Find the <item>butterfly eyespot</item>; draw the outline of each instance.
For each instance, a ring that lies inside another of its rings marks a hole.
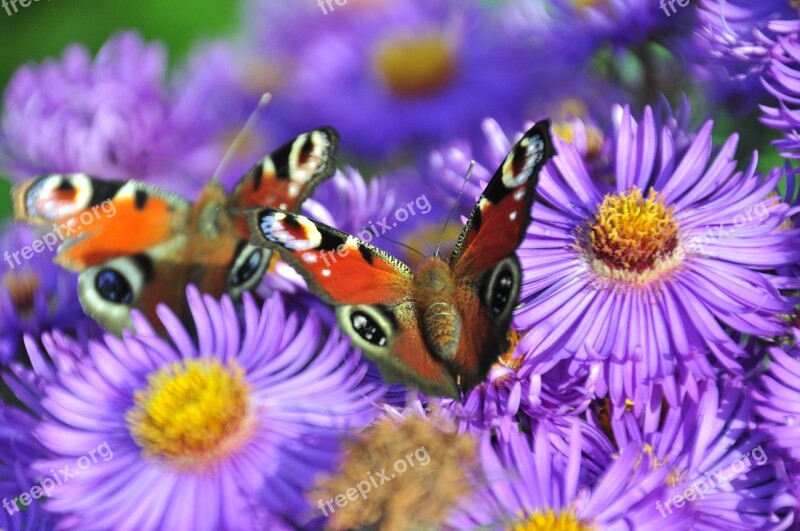
[[[270,261],[271,254],[268,250],[254,246],[246,242],[242,242],[232,264],[229,276],[228,285],[228,291],[234,298],[238,298],[245,291],[253,288],[258,284],[265,273]]]
[[[517,303],[520,289],[520,268],[516,257],[512,256],[498,263],[495,267],[486,277],[483,291],[483,302],[485,306],[494,317],[501,318],[509,317]]]
[[[492,295],[491,307],[494,314],[496,315],[500,315],[508,305],[513,291],[513,277],[511,272],[507,271],[503,271],[498,277]]]
[[[116,258],[99,265],[87,269],[79,275],[78,284],[79,299],[85,312],[109,331],[116,333],[131,326],[131,308],[135,307],[147,285],[154,281],[154,265],[152,260],[146,253]]]
[[[231,284],[234,286],[239,286],[252,278],[256,274],[261,263],[263,254],[260,250],[256,250],[250,254],[243,265],[243,266],[233,271],[231,278]]]
[[[95,287],[100,296],[107,301],[117,304],[130,304],[133,299],[133,291],[131,285],[125,277],[117,270],[110,268],[105,268],[98,273],[95,279]]]
[[[342,330],[351,338],[353,345],[359,347],[367,356],[385,356],[389,353],[395,332],[396,325],[390,312],[384,311],[380,306],[362,305],[344,305],[336,308],[337,320]]]
[[[351,314],[351,319],[354,330],[364,339],[370,343],[379,346],[385,346],[388,341],[387,337],[381,330],[379,325],[370,317],[364,313],[356,311]]]

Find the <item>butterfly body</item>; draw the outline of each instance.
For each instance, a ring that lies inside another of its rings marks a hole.
[[[508,334],[513,312],[518,302],[522,277],[520,265],[515,253],[531,220],[531,209],[540,170],[555,153],[549,131],[549,122],[535,124],[513,148],[492,178],[472,212],[449,261],[435,255],[426,259],[415,272],[395,257],[346,233],[299,215],[273,208],[253,208],[246,212],[254,244],[277,250],[306,280],[310,289],[335,308],[339,325],[357,347],[379,366],[384,379],[410,385],[430,394],[456,397],[482,382],[492,365],[509,347]]]
[[[419,310],[419,324],[424,333],[423,337],[428,348],[436,357],[445,362],[450,362],[454,360],[461,340],[462,328],[462,321],[456,299],[463,290],[459,291],[449,267],[443,260],[436,257],[427,260],[415,278],[414,292]]]
[[[249,244],[249,229],[241,210],[256,205],[271,205],[295,211],[318,183],[335,173],[334,159],[339,135],[331,128],[321,128],[302,135],[282,146],[256,164],[228,194],[215,179],[206,185],[195,202],[139,181],[109,181],[78,173],[45,175],[20,183],[13,191],[15,219],[43,224],[54,223],[67,234],[55,260],[65,268],[79,272],[78,292],[84,311],[114,334],[131,327],[130,310],[137,309],[155,323],[157,303],[165,303],[180,317],[189,322],[189,307],[185,296],[186,284],[195,284],[202,293],[220,296],[227,293],[235,298],[258,284],[269,264],[271,251]],[[101,205],[108,216],[99,216]]]

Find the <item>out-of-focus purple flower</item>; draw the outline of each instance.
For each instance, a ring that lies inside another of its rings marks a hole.
[[[19,353],[24,333],[39,336],[45,331],[53,329],[82,333],[95,330],[90,319],[84,315],[77,296],[77,276],[52,264],[54,252],[46,249],[41,238],[45,231],[22,224],[6,224],[0,231],[0,248],[4,254],[0,276],[0,365],[5,365]]]
[[[601,478],[589,478],[583,466],[584,454],[591,454],[597,450],[585,444],[575,424],[568,440],[568,451],[564,453],[554,451],[548,442],[550,434],[544,426],[535,432],[532,446],[527,437],[513,430],[509,439],[495,446],[488,435],[481,440],[481,456],[486,484],[480,492],[466,501],[450,520],[448,529],[500,528],[527,529],[630,529],[633,522],[640,529],[687,529],[692,513],[677,514],[665,521],[655,509],[656,502],[668,496],[667,469],[652,467],[652,458],[640,447],[629,447],[611,463]]]
[[[679,35],[686,32],[692,21],[691,10],[677,8],[674,12],[667,7],[663,9],[656,0],[605,0],[601,2],[588,2],[569,0],[517,0],[505,7],[504,18],[507,26],[522,37],[535,41],[541,50],[551,49],[563,60],[570,64],[583,64],[601,50],[608,46],[617,51],[642,45],[648,41],[665,42],[674,35]]]
[[[242,59],[248,52],[234,43],[216,41],[200,46],[192,51],[183,70],[172,81],[174,95],[171,111],[171,119],[177,134],[196,140],[197,148],[190,151],[179,161],[187,174],[206,181],[223,158],[251,114],[259,108],[254,126],[230,155],[218,178],[226,189],[232,189],[253,164],[265,156],[271,149],[280,145],[293,135],[287,130],[275,108],[280,106],[280,101],[258,108],[265,90],[258,91],[256,81],[248,78],[254,74],[248,61]],[[313,127],[326,125],[320,122]]]
[[[265,525],[271,528],[289,528],[291,522],[301,525],[308,509],[303,493],[318,472],[332,469],[338,454],[339,438],[349,429],[364,427],[377,415],[375,388],[360,384],[367,368],[336,332],[321,338],[318,318],[313,315],[286,314],[281,298],[275,295],[260,308],[245,294],[242,319],[227,296],[219,302],[190,288],[187,292],[198,336],[194,341],[173,313],[164,307],[159,314],[170,338],[162,339],[140,315],[133,318],[137,331],[120,339],[108,335],[102,343],[92,343],[84,360],[49,375],[40,402],[44,417],[33,433],[55,457],[34,463],[33,469],[42,473],[71,464],[97,446],[107,442],[114,459],[96,463],[53,493],[46,510],[63,515],[64,527],[88,527],[198,529],[238,528]],[[34,367],[48,367],[41,352],[34,347],[30,353]],[[49,351],[49,356],[60,366],[61,351]],[[63,355],[72,361],[75,348],[66,348]]]
[[[674,151],[675,142],[668,128],[657,129],[651,108],[647,107],[642,122],[636,122],[626,108],[615,142],[615,190],[604,196],[590,178],[575,148],[556,139],[557,157],[545,168],[533,213],[534,220],[519,251],[523,271],[522,306],[516,315],[516,326],[531,330],[522,341],[536,355],[572,358],[577,364],[599,364],[604,368],[596,386],[600,397],[608,393],[616,406],[643,399],[639,387],[644,383],[661,381],[670,404],[679,402],[675,376],[689,371],[698,379],[717,377],[708,355],[728,371],[742,372],[737,358],[749,356],[726,329],[767,337],[783,333],[785,325],[778,316],[792,311],[793,303],[778,290],[798,285],[795,280],[768,273],[774,269],[800,261],[800,251],[793,241],[799,232],[782,228],[790,207],[770,195],[781,175],[776,171],[765,177],[755,174],[755,160],[743,171],[736,171],[736,135],[729,138],[712,159],[711,122],[703,126],[685,152],[679,156]]]
[[[505,120],[517,115],[534,89],[539,95],[556,89],[546,82],[547,56],[533,64],[518,51],[519,41],[506,32],[488,12],[475,1],[418,2],[410,0],[351,2],[326,16],[314,4],[286,6],[262,0],[254,2],[248,22],[250,37],[262,41],[264,69],[276,75],[266,75],[267,79],[279,78],[280,82],[263,83],[275,93],[275,106],[284,105],[283,115],[295,130],[304,130],[321,121],[335,125],[342,132],[342,148],[368,155],[392,154],[409,147],[426,147],[475,129],[486,115]]]
[[[767,438],[755,421],[753,403],[741,380],[722,375],[718,381],[708,380],[700,383],[691,396],[687,396],[680,405],[672,406],[660,400],[652,400],[644,406],[644,413],[638,416],[632,411],[623,411],[621,415],[612,415],[610,425],[617,447],[624,453],[630,447],[644,447],[649,449],[655,466],[669,470],[667,485],[673,488],[671,495],[662,499],[656,507],[665,520],[671,520],[678,513],[691,511],[695,523],[691,529],[786,529],[792,522],[791,508],[798,502],[790,493],[780,471],[780,455],[767,446]],[[677,495],[682,498],[678,505],[669,504]]]
[[[337,171],[333,177],[319,185],[313,197],[308,199],[303,205],[303,213],[315,219],[349,233],[358,234],[364,230],[372,231],[369,224],[392,214],[398,193],[395,188],[402,188],[402,178],[390,175],[375,177],[367,182],[355,168],[345,166],[342,171]]]
[[[798,32],[788,37],[779,38],[773,48],[770,60],[763,77],[763,83],[769,93],[777,100],[777,104],[761,105],[761,122],[778,131],[783,135],[781,139],[774,141],[773,145],[780,151],[782,156],[789,158],[800,158],[800,43],[798,39],[800,35],[800,27]]]
[[[49,455],[42,445],[31,435],[37,421],[25,412],[9,406],[0,402],[0,500],[3,506],[0,510],[0,528],[9,531],[42,531],[53,528],[57,520],[42,509],[42,499],[43,492],[38,479],[30,472],[28,468],[33,461]],[[27,507],[18,497],[24,493],[30,498]],[[30,496],[32,487],[39,487],[35,494],[39,497],[35,500]]]
[[[770,49],[777,32],[783,32],[788,20],[797,19],[798,9],[791,6],[792,2],[781,0],[764,0],[757,2],[746,0],[698,0],[696,8],[697,20],[693,39],[685,42],[680,53],[688,58],[695,79],[705,86],[714,100],[725,103],[730,111],[743,114],[748,113],[763,96],[763,88],[759,79],[770,59]]]
[[[781,0],[765,0],[758,2],[750,2],[746,0],[698,0],[697,6],[699,27],[696,33],[700,43],[710,45],[709,55],[721,59],[751,60],[763,58],[765,54],[762,46],[765,32],[776,29],[783,23],[778,21],[796,18],[799,10],[791,6],[792,2]]]
[[[146,43],[135,33],[123,33],[111,38],[93,59],[85,48],[75,44],[66,49],[62,58],[20,68],[9,83],[5,95],[0,136],[0,160],[17,180],[43,173],[78,171],[110,179],[139,179],[190,195],[211,176],[213,165],[198,176],[188,174],[183,167],[183,159],[199,148],[196,134],[204,128],[177,128],[173,119],[169,91],[165,81],[166,63],[165,52],[161,46]]]
[[[784,189],[780,196],[783,202],[788,204],[791,208],[787,215],[786,227],[800,228],[800,180],[797,175],[800,175],[800,168],[795,168],[790,160],[784,160]],[[777,270],[779,274],[796,278],[800,278],[800,264],[792,264],[785,268],[780,268]]]

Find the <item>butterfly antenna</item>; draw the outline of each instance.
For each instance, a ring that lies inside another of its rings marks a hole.
[[[386,240],[406,248],[418,254],[424,258],[428,258],[422,252],[410,246],[398,241],[385,236],[378,236]]]
[[[259,112],[271,101],[272,97],[270,93],[264,93],[261,98],[256,108],[252,113],[227,150],[219,164],[212,178],[212,181],[218,181],[221,173],[231,157],[240,147],[244,140],[249,134],[253,128],[258,117]]]
[[[469,166],[468,171],[456,200],[448,215],[442,230],[439,238],[434,256],[439,257],[440,249],[445,232],[448,224],[454,212],[458,206],[466,185],[473,171],[475,165],[475,161],[471,160]]]

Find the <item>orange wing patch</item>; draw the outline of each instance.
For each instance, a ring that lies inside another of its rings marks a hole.
[[[305,217],[277,209],[264,208],[247,210],[245,216],[250,224],[253,244],[275,249],[303,275],[311,289],[330,304],[397,304],[409,296],[413,276],[411,271],[405,264],[376,248],[345,233]]]

